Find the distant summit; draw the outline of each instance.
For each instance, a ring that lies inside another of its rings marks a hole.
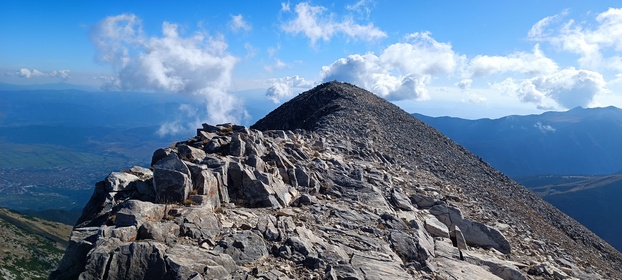
[[[114,172],[98,184],[73,232],[67,252],[51,279],[424,279],[585,279],[622,278],[622,255],[582,226],[438,132],[397,107],[369,92],[349,84],[330,82],[303,93],[284,104],[250,128],[231,124],[203,125],[192,138],[155,151],[150,169],[137,167],[121,172]]]

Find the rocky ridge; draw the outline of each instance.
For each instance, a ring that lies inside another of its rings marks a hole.
[[[621,279],[622,256],[594,234],[439,133],[381,98],[349,84],[331,82],[317,87],[287,102],[250,128],[231,124],[203,125],[194,137],[154,152],[151,169],[135,167],[122,172],[114,172],[98,184],[73,231],[68,248],[57,270],[50,275],[50,279],[584,279]]]

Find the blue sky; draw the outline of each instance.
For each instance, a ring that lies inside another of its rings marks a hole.
[[[181,108],[202,121],[219,122],[261,117],[248,108],[264,107],[270,109],[319,83],[335,79],[354,83],[390,100],[408,111],[435,116],[446,115],[470,118],[499,117],[504,115],[538,113],[547,110],[563,110],[575,107],[622,106],[622,5],[610,1],[424,1],[353,0],[349,1],[225,1],[113,1],[0,1],[0,82],[14,84],[70,83],[110,90],[167,92],[197,97],[202,106],[192,110]]]

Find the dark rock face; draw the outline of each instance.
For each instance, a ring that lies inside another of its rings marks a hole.
[[[584,228],[446,138],[388,102],[351,85],[333,82],[322,85],[293,99],[250,128],[229,124],[215,126],[204,124],[194,137],[153,153],[152,171],[137,167],[113,174],[98,184],[72,235],[70,245],[58,269],[51,274],[50,279],[389,279],[526,279],[536,277],[547,279],[573,277],[584,279],[622,278],[616,268],[622,265],[621,255]]]

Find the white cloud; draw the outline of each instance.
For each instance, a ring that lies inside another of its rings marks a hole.
[[[275,58],[273,64],[267,65],[263,68],[268,72],[272,72],[274,70],[284,68],[288,66],[288,64],[277,58]]]
[[[543,133],[545,134],[551,132],[555,132],[556,130],[555,128],[550,125],[544,125],[540,122],[536,122],[538,123],[534,124],[534,127],[538,129]]]
[[[66,80],[71,77],[70,76],[70,70],[53,70],[49,72],[45,72],[35,69],[30,70],[26,68],[22,68],[14,74],[18,76],[24,78],[54,78],[62,80]]]
[[[311,45],[315,45],[317,40],[330,41],[332,37],[341,34],[345,35],[349,38],[359,39],[367,41],[370,41],[387,37],[385,33],[376,27],[372,23],[365,25],[361,25],[357,23],[351,18],[346,18],[340,21],[334,21],[335,14],[326,14],[327,9],[322,6],[314,6],[308,3],[304,2],[296,5],[295,9],[296,17],[293,19],[282,24],[281,29],[287,33],[298,34],[303,34],[310,39]],[[286,10],[282,3],[282,11],[289,11],[289,3]]]
[[[356,84],[389,100],[418,99],[425,99],[429,98],[427,86],[431,81],[433,75],[453,73],[464,58],[454,53],[450,44],[438,42],[431,37],[429,33],[415,33],[407,36],[408,42],[394,44],[387,47],[380,56],[370,53],[362,55],[358,54],[339,59],[330,65],[322,67],[321,78],[324,81],[338,80]]]
[[[545,38],[551,36],[550,31],[546,29],[549,26],[560,21],[564,17],[568,14],[568,10],[565,10],[561,13],[553,16],[549,16],[539,21],[529,30],[528,35],[529,38],[536,39]]]
[[[421,33],[415,33],[411,34],[406,37],[407,41],[403,43],[398,43],[388,46],[381,55],[382,61],[394,67],[403,73],[436,74],[453,72],[462,58],[458,56],[452,49],[451,44],[438,42],[433,38],[429,32],[423,32]]]
[[[470,88],[472,84],[473,80],[471,79],[463,79],[456,83],[456,85],[463,91],[468,91]]]
[[[532,53],[522,52],[518,52],[505,56],[496,56],[480,55],[476,56],[470,60],[466,72],[467,77],[478,77],[495,74],[502,74],[510,72],[523,73],[523,74],[532,75],[551,73],[558,70],[558,66],[554,61],[543,54],[538,45],[537,44],[534,48]]]
[[[593,100],[595,95],[601,93],[605,92],[605,82],[603,76],[599,73],[586,70],[580,70],[570,67],[548,75],[543,75],[522,81],[518,86],[516,93],[521,101],[533,103],[537,105],[541,108],[550,108],[558,106],[568,109],[579,106],[584,107],[588,107]]]
[[[622,51],[622,8],[609,8],[608,10],[595,16],[595,24],[586,21],[576,22],[571,19],[562,24],[557,24],[566,13],[545,18],[534,25],[528,34],[529,38],[535,41],[548,42],[564,51],[577,54],[581,57],[577,60],[583,68],[593,68],[606,67],[608,59],[603,57],[609,50]]]
[[[248,31],[252,30],[252,26],[246,22],[241,14],[237,14],[239,15],[235,15],[231,16],[231,19],[229,23],[229,27],[235,32],[240,31]]]
[[[346,9],[357,12],[366,18],[369,18],[371,11],[370,5],[374,4],[371,1],[367,0],[360,0],[352,5],[348,5],[347,4]]]
[[[162,37],[154,36],[150,37],[143,33],[141,19],[132,14],[124,14],[105,18],[92,29],[92,39],[97,49],[100,60],[112,66],[115,72],[115,80],[106,86],[113,88],[127,90],[142,90],[171,92],[198,96],[207,111],[201,120],[213,123],[236,121],[242,113],[240,101],[226,92],[230,87],[232,71],[238,59],[227,52],[227,45],[222,36],[209,36],[200,32],[184,36],[179,34],[177,25],[165,21],[162,25]]]
[[[290,3],[288,2],[286,3],[282,2],[281,5],[281,12],[287,12],[291,11],[290,7]]]
[[[313,83],[305,80],[305,79],[298,76],[290,76],[281,78],[273,79],[272,78],[269,82],[273,84],[267,89],[266,93],[266,97],[271,100],[275,103],[280,103],[284,99],[290,98],[294,94],[293,89],[307,89],[313,86]]]

